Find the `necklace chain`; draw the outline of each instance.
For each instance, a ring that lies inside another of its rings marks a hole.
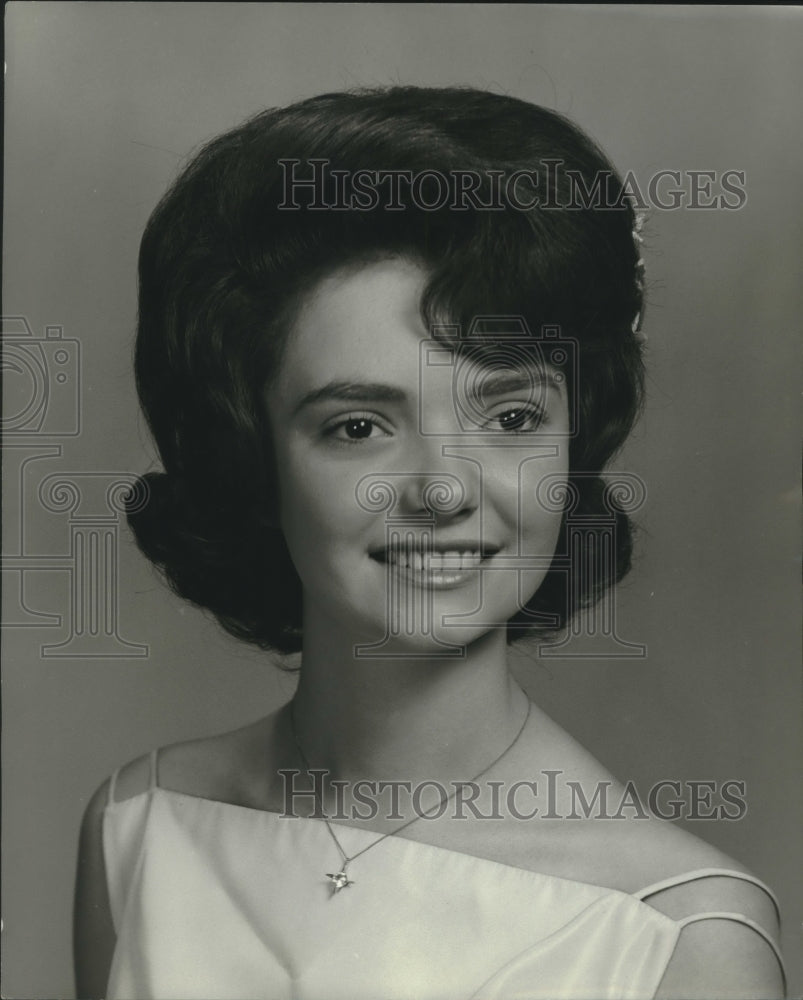
[[[455,783],[455,790],[447,795],[442,795],[438,803],[432,808],[420,813],[393,830],[383,834],[366,846],[351,856],[347,855],[338,839],[326,814],[321,796],[313,779],[313,791],[328,832],[337,848],[342,860],[340,872],[325,874],[332,884],[332,895],[353,884],[347,877],[347,868],[350,863],[385,840],[398,834],[420,820],[434,814],[456,796],[463,786],[473,784],[485,775],[511,751],[521,737],[531,714],[532,704],[528,697],[525,717],[513,739],[497,757],[470,780]],[[308,773],[313,770],[302,748],[298,734],[295,717],[295,701],[290,702],[290,719],[293,738],[299,755]]]

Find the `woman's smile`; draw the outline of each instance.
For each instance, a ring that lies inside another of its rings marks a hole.
[[[372,559],[386,567],[388,576],[393,574],[420,587],[436,589],[453,589],[476,579],[481,569],[489,564],[495,553],[486,546],[484,556],[480,543],[452,542],[445,548],[438,548],[424,540],[418,542],[387,546],[370,554]]]

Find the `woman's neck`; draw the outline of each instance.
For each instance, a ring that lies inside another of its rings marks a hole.
[[[504,631],[491,631],[464,649],[465,655],[458,658],[366,658],[354,656],[353,642],[338,641],[332,630],[305,627],[305,641],[299,685],[293,708],[295,735],[311,767],[327,769],[331,778],[354,782],[361,779],[406,781],[470,779],[484,768],[512,742],[527,712],[527,698],[509,674]]]

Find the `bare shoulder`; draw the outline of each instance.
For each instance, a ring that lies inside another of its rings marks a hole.
[[[161,747],[155,754],[145,754],[124,765],[117,773],[114,792],[115,801],[123,801],[146,791],[153,781],[161,788],[196,797],[259,807],[261,803],[252,801],[263,797],[261,788],[270,765],[270,749],[278,712],[237,729]]]
[[[705,908],[726,908],[726,903],[754,899],[773,927],[775,907],[766,891],[748,881],[753,876],[744,865],[680,825],[658,817],[647,808],[645,799],[632,783],[623,783],[561,727],[544,716],[541,727],[548,740],[537,746],[541,759],[550,762],[551,773],[542,768],[542,775],[554,774],[554,798],[543,803],[556,817],[551,823],[565,847],[566,858],[579,866],[574,878],[636,894],[647,887],[711,869],[738,874],[734,877],[721,876],[690,879],[650,895],[650,904],[676,919]]]
[[[635,812],[628,818],[583,821],[579,839],[587,846],[585,863],[596,871],[587,870],[586,880],[617,888],[642,898],[644,903],[681,924],[680,935],[656,997],[660,998],[776,998],[784,996],[785,986],[781,967],[771,941],[777,945],[779,938],[779,919],[773,899],[744,864],[679,826],[652,816],[643,818]]]
[[[779,937],[779,920],[774,901],[745,865],[686,830],[662,820],[654,819],[631,825],[619,847],[630,850],[639,884],[631,889],[643,897],[645,903],[683,925],[657,996],[661,998],[768,998],[784,996],[783,971],[768,937],[777,944]]]
[[[634,810],[630,816],[590,822],[597,828],[596,842],[590,840],[591,856],[598,859],[605,873],[604,883],[637,895],[654,908],[677,920],[697,914],[716,912],[741,913],[760,924],[771,935],[778,936],[778,915],[773,898],[744,864],[686,829],[671,822]]]
[[[644,902],[675,920],[705,913],[722,912],[744,914],[777,941],[778,917],[773,900],[745,865],[683,827],[651,814],[634,789],[620,781],[560,727],[549,728],[549,722],[542,728],[549,736],[549,745],[541,745],[542,759],[552,760],[555,772],[560,774],[556,787],[554,812],[559,816],[543,827],[552,827],[546,844],[555,843],[555,873],[643,897]],[[690,938],[716,935],[739,938],[750,933],[778,965],[769,947],[757,932],[731,921],[717,920],[690,924],[682,936]]]
[[[778,1000],[787,994],[783,971],[774,950],[764,937],[747,924],[730,919],[719,918],[702,921],[684,927],[655,996],[659,1000],[754,1000]]]
[[[777,998],[786,995],[783,971],[772,942],[777,946],[779,939],[779,918],[774,902],[765,889],[749,880],[753,875],[742,863],[684,831],[675,829],[672,839],[679,876],[711,871],[721,873],[685,880],[668,888],[659,888],[645,899],[646,903],[681,923],[680,936],[656,996],[660,998]]]
[[[618,871],[622,889],[640,896],[652,906],[674,919],[680,919],[695,913],[730,910],[743,913],[746,905],[770,932],[777,928],[777,915],[774,902],[766,890],[755,883],[756,876],[741,862],[687,830],[670,822],[650,816],[645,819],[630,819],[622,822],[608,845],[611,866]]]

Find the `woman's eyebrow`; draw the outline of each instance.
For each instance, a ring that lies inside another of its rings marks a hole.
[[[337,401],[369,403],[373,402],[404,403],[407,399],[407,393],[398,386],[376,382],[360,382],[349,380],[333,380],[305,394],[293,408],[292,416],[296,416],[302,409],[320,402]],[[468,390],[483,397],[514,392],[542,390],[544,383],[561,392],[562,386],[551,371],[538,369],[524,370],[511,370],[496,372],[477,379],[475,385]]]
[[[306,407],[319,402],[332,400],[336,401],[359,402],[367,403],[372,402],[401,403],[406,400],[407,395],[403,389],[389,384],[372,382],[338,381],[331,381],[305,394],[293,408],[293,417]]]
[[[559,392],[563,389],[563,380],[556,377],[554,373],[548,370],[540,369],[514,370],[505,370],[478,377],[476,381],[475,395],[484,397],[522,391],[542,391],[545,384]]]

